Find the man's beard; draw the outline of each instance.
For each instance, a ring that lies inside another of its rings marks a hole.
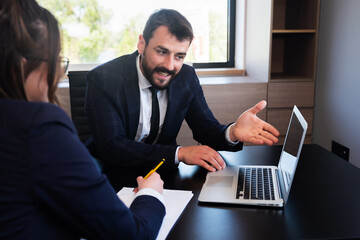
[[[170,84],[176,76],[175,74],[175,70],[169,70],[164,67],[156,67],[153,69],[152,69],[149,67],[148,66],[146,58],[144,52],[141,56],[141,64],[143,73],[145,77],[150,83],[153,87],[159,90],[163,90],[169,87]],[[153,76],[153,75],[155,72],[159,72],[168,73],[171,77],[165,85],[160,85],[162,86],[157,85]]]

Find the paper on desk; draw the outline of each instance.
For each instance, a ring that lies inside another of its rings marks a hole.
[[[172,190],[164,189],[163,194],[165,202],[166,214],[163,221],[158,235],[156,240],[161,240],[165,239],[173,226],[185,208],[186,206],[193,196],[193,194],[191,191],[177,190]],[[135,195],[132,188],[124,187],[117,193],[118,197],[122,200],[127,207],[129,207],[134,199]]]

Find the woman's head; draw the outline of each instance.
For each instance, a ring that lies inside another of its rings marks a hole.
[[[40,69],[45,76],[48,87],[47,92],[47,97],[50,102],[58,102],[55,96],[56,84],[60,76],[60,65],[59,61],[60,43],[60,36],[58,22],[50,12],[38,5],[35,0],[0,0],[0,98],[4,98],[26,100],[30,100],[25,89],[25,82],[34,72]]]

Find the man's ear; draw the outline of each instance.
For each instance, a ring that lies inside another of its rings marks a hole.
[[[142,34],[139,35],[139,40],[137,46],[137,47],[139,54],[142,54],[144,52],[146,44],[145,40]]]

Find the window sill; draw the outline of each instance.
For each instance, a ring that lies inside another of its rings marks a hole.
[[[267,83],[266,81],[262,81],[248,76],[233,76],[229,75],[227,76],[221,75],[223,76],[218,75],[214,75],[212,76],[199,76],[199,80],[201,85],[219,85],[234,84],[261,83]]]
[[[196,72],[199,77],[208,76],[245,76],[245,70],[232,68],[210,68],[206,69],[195,69]]]

